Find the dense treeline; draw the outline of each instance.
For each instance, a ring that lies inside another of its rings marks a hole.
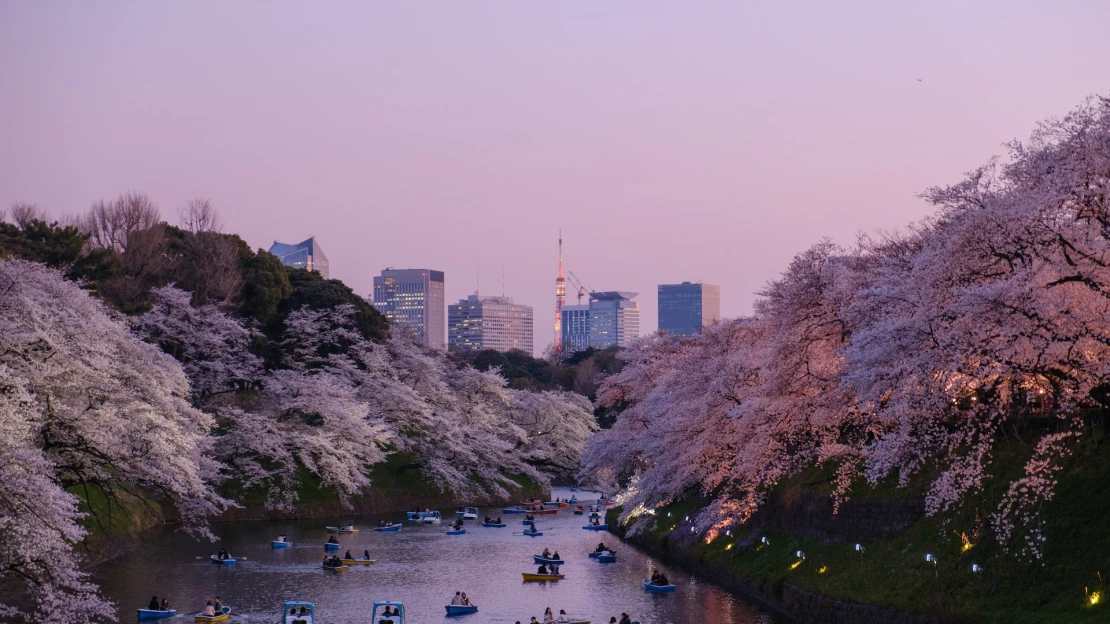
[[[90,622],[112,613],[82,570],[76,545],[86,536],[78,502],[98,496],[112,501],[129,494],[175,507],[187,530],[205,536],[207,519],[236,504],[240,494],[261,492],[269,508],[288,509],[309,480],[334,490],[344,502],[369,488],[371,467],[393,452],[403,452],[429,482],[464,499],[480,503],[509,496],[523,477],[543,483],[575,474],[586,439],[596,427],[589,401],[574,392],[512,389],[494,370],[479,370],[411,341],[404,332],[391,332],[386,320],[341,282],[286,267],[266,251],[252,251],[238,236],[220,233],[217,212],[204,200],[188,204],[178,227],[162,222],[156,206],[144,195],[127,194],[109,202],[98,202],[84,215],[51,222],[34,206],[16,205],[0,223],[0,591],[0,620]]]
[[[630,487],[628,513],[634,516],[671,501],[699,494],[714,500],[700,520],[706,539],[748,520],[774,484],[814,464],[835,465],[838,500],[850,495],[853,483],[894,478],[901,486],[917,475],[930,481],[926,507],[930,515],[954,509],[989,480],[992,455],[1002,437],[1009,437],[1031,448],[1031,457],[989,519],[987,529],[1003,547],[1022,559],[1039,560],[1045,540],[1039,510],[1052,498],[1058,475],[1096,415],[1110,403],[1110,99],[1091,100],[1065,118],[1044,123],[1027,143],[1012,143],[1010,162],[991,161],[954,186],[929,190],[924,197],[938,208],[935,216],[901,234],[862,239],[854,250],[823,242],[797,256],[783,274],[762,292],[754,317],[725,321],[686,341],[656,334],[622,355],[626,367],[603,382],[598,403],[620,408],[615,425],[592,440],[582,476]]]

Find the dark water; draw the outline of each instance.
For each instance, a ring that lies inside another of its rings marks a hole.
[[[374,600],[402,600],[406,610],[406,624],[458,622],[464,624],[528,622],[533,615],[542,622],[544,608],[565,609],[570,617],[605,624],[625,611],[644,624],[770,624],[771,619],[719,588],[658,563],[609,533],[581,530],[586,520],[563,507],[556,516],[539,516],[537,526],[546,534],[542,537],[520,536],[522,515],[502,515],[507,528],[483,528],[478,521],[467,521],[467,535],[445,536],[446,523],[454,520],[454,509],[441,509],[444,525],[405,525],[399,533],[373,532],[378,520],[400,520],[404,514],[344,518],[362,531],[357,535],[342,535],[340,556],[348,547],[357,558],[367,548],[378,563],[337,574],[320,568],[326,525],[338,523],[337,519],[288,522],[217,523],[218,543],[199,542],[174,530],[147,536],[140,550],[95,571],[106,595],[118,603],[120,621],[136,621],[136,608],[145,607],[152,596],[167,597],[180,614],[167,622],[193,622],[181,613],[194,613],[215,595],[234,608],[232,622],[278,622],[282,600],[314,601],[319,624],[368,624]],[[552,583],[523,583],[521,572],[536,572],[531,556],[546,547],[558,552],[567,563],[561,568],[567,579]],[[446,619],[444,608],[456,591],[465,591],[479,608],[478,613]],[[649,594],[641,586],[653,569],[660,569],[679,587],[673,594]],[[248,559],[230,567],[194,559],[214,553],[221,547]],[[601,565],[587,556],[601,540],[617,550],[618,563]],[[285,532],[294,547],[272,551],[270,541]],[[481,507],[480,514],[500,515],[499,509]],[[552,496],[568,497],[570,492],[558,489]]]

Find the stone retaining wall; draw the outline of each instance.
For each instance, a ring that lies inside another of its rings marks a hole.
[[[831,497],[809,493],[798,493],[793,495],[772,495],[764,508],[753,517],[752,524],[767,530],[773,530],[827,542],[856,541],[894,533],[905,529],[925,516],[925,500],[850,499],[841,504],[837,514],[833,515],[833,502]]]

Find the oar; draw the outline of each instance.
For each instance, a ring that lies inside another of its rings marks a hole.
[[[212,558],[210,554],[209,556],[196,556],[194,560],[210,559]],[[235,556],[237,557],[232,557],[233,559],[240,560],[245,560],[249,559],[245,556]]]

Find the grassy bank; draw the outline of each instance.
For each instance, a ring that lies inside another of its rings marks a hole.
[[[1110,440],[1093,434],[1069,461],[1052,500],[1042,509],[1047,540],[1042,561],[1027,564],[1002,551],[990,530],[989,518],[1007,487],[1008,478],[992,479],[987,488],[957,512],[921,519],[898,533],[859,541],[865,552],[856,552],[855,542],[829,543],[777,532],[742,529],[708,543],[691,535],[685,518],[697,512],[702,503],[687,500],[658,510],[649,531],[641,539],[692,562],[708,564],[754,583],[766,596],[781,597],[785,582],[831,597],[937,616],[940,621],[995,623],[1110,622],[1109,588],[1102,581],[1110,571]],[[1004,446],[994,459],[994,474],[1005,478],[1020,474],[1029,449],[1016,442]],[[779,486],[778,496],[801,492],[827,493],[831,486],[823,471],[816,468]],[[885,482],[875,487],[860,486],[853,491],[855,497],[923,496],[923,489],[898,489]],[[971,572],[972,563],[982,567],[982,573]],[[936,564],[925,561],[927,553],[935,556]],[[804,561],[795,554],[804,551]]]

